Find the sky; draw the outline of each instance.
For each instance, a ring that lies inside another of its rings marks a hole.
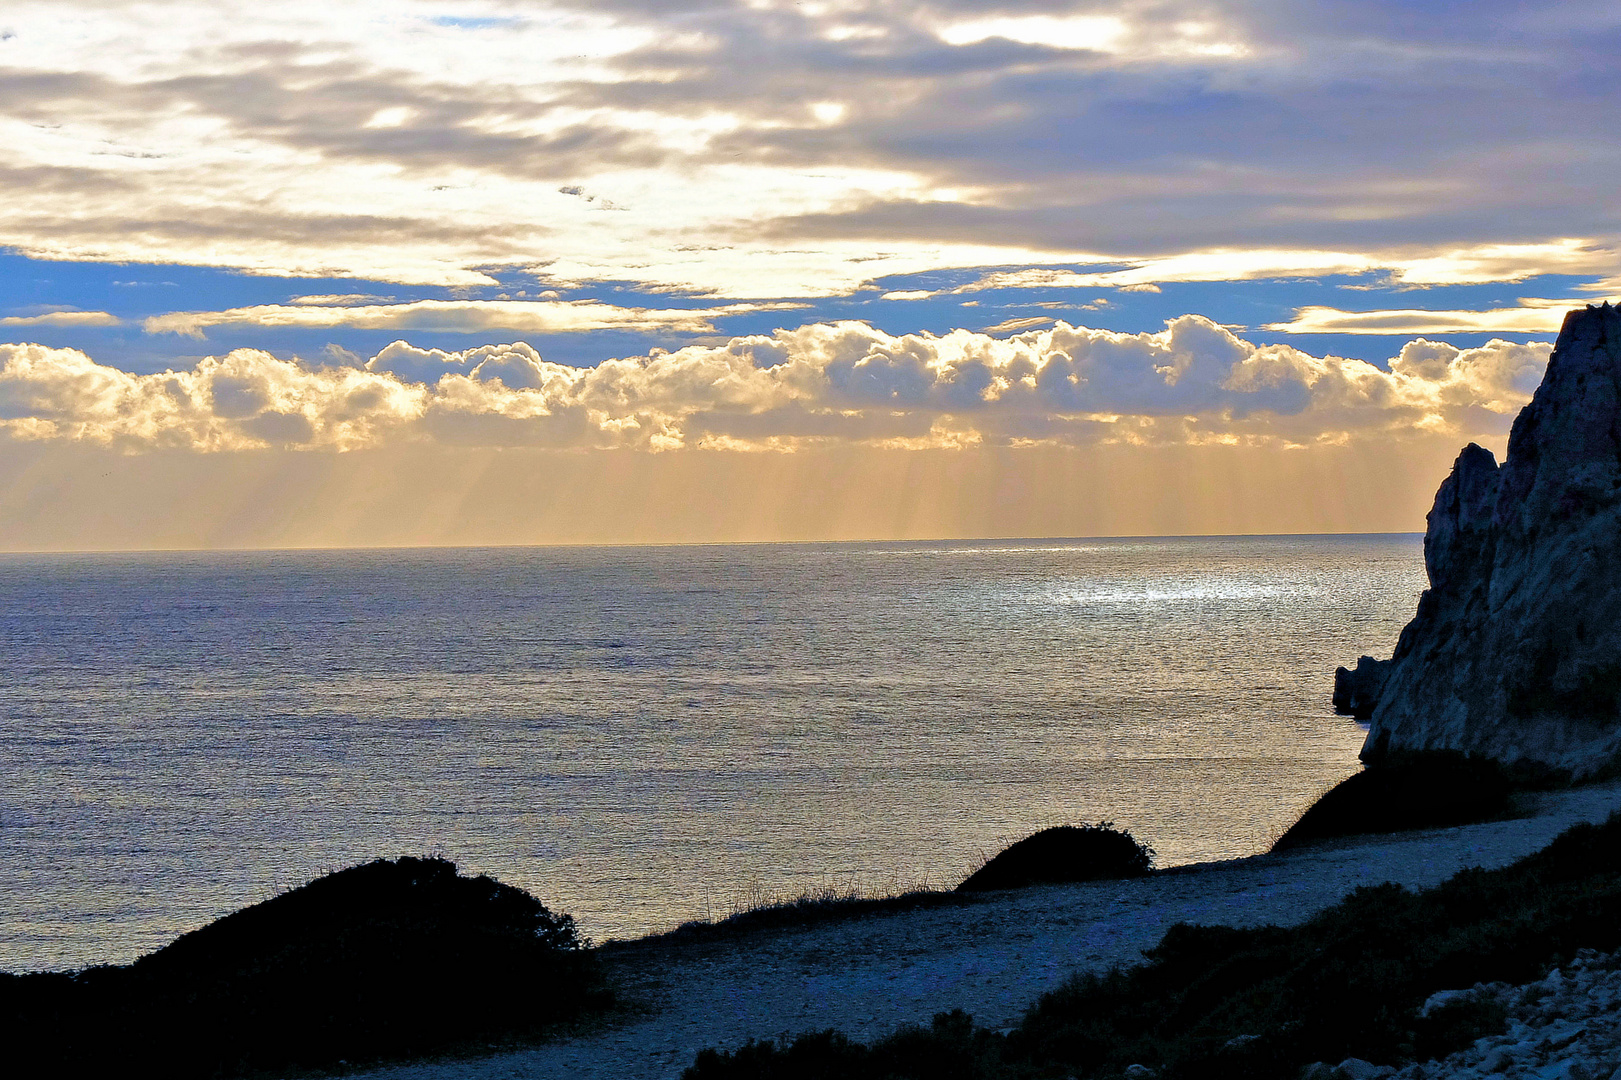
[[[1565,311],[1621,295],[1621,146],[1612,134],[1621,72],[1621,7],[1593,2],[780,2],[776,0],[468,0],[253,4],[224,0],[7,0],[0,26],[0,549],[741,541],[1419,530],[1437,482],[1468,440],[1502,452],[1511,420],[1536,386]]]

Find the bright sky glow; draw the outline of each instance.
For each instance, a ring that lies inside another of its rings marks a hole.
[[[941,39],[957,46],[975,44],[994,37],[1025,44],[1050,46],[1054,48],[1114,51],[1129,32],[1123,19],[1112,16],[1080,16],[1060,17],[1033,15],[1029,16],[1002,16],[955,23],[942,30]]]

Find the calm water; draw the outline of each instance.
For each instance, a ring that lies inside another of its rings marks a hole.
[[[378,856],[437,853],[531,890],[599,940],[666,927],[749,896],[832,884],[872,889],[955,884],[981,855],[1046,824],[1112,818],[1155,846],[1162,865],[1249,854],[1263,848],[1317,793],[1353,770],[1363,731],[1329,709],[1333,666],[1391,646],[1424,584],[1418,536],[548,549],[0,556],[0,969],[127,960],[213,918],[326,871]]]

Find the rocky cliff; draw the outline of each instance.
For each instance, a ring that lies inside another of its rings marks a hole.
[[[1621,759],[1621,310],[1606,304],[1568,314],[1541,385],[1513,424],[1506,459],[1500,467],[1490,452],[1473,444],[1464,449],[1436,495],[1423,546],[1430,587],[1421,596],[1415,617],[1402,632],[1391,659],[1337,672],[1336,706],[1371,720],[1364,761],[1401,749],[1454,749],[1484,754],[1505,762],[1591,775]]]

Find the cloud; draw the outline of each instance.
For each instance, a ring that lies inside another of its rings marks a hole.
[[[488,345],[460,352],[416,348],[403,341],[395,341],[363,365],[369,371],[389,374],[407,383],[436,383],[445,375],[464,374],[475,380],[498,380],[509,389],[539,389],[552,377],[571,383],[579,369],[546,364],[538,352],[526,343],[519,342],[508,345]]]
[[[1392,334],[1502,333],[1553,333],[1558,331],[1568,309],[1582,302],[1565,299],[1525,299],[1520,301],[1521,306],[1480,311],[1397,309],[1352,312],[1324,306],[1309,306],[1298,309],[1292,320],[1265,325],[1266,330],[1294,333]]]
[[[998,445],[1207,445],[1296,446],[1426,435],[1459,438],[1501,433],[1532,392],[1550,347],[1497,340],[1468,351],[1425,340],[1411,342],[1386,369],[1358,360],[1309,354],[1285,345],[1257,345],[1200,316],[1173,319],[1158,333],[1123,334],[1058,323],[1000,338],[985,332],[891,335],[858,322],[820,323],[581,367],[552,363],[523,341],[450,352],[395,342],[359,366],[346,354],[333,366],[281,359],[251,348],[203,359],[189,370],[137,376],[96,362],[82,352],[23,344],[0,346],[0,426],[15,439],[89,443],[135,452],[164,448],[217,452],[269,447],[340,451],[413,444],[648,450],[786,450],[828,444],[914,449]]]
[[[1048,325],[1056,321],[1050,317],[1014,317],[984,328],[982,332],[991,335],[1020,332]]]
[[[121,320],[107,312],[64,310],[29,316],[16,316],[0,318],[0,326],[13,327],[36,326],[76,327],[104,327],[121,325]]]
[[[1362,274],[1386,269],[1389,285],[1426,286],[1474,284],[1522,280],[1536,272],[1579,274],[1600,272],[1617,259],[1616,251],[1569,238],[1538,245],[1485,245],[1447,249],[1418,257],[1411,251],[1358,252],[1319,250],[1252,249],[1212,249],[1142,260],[1122,268],[1089,272],[1057,267],[1036,267],[994,271],[948,291],[956,295],[997,289],[1114,288],[1129,292],[1160,292],[1160,283]],[[1567,306],[1581,301],[1551,300],[1532,302]]]
[[[477,333],[492,330],[556,333],[611,329],[661,330],[690,333],[714,333],[713,319],[762,311],[790,310],[805,305],[792,303],[727,305],[700,309],[654,309],[621,307],[596,301],[449,301],[427,300],[385,305],[362,303],[342,307],[337,301],[372,299],[360,297],[321,297],[322,305],[307,297],[288,305],[262,305],[218,311],[174,312],[147,318],[142,325],[148,334],[172,333],[201,338],[208,328],[219,326],[294,328],[347,328]]]
[[[130,450],[174,448],[215,451],[286,445],[344,450],[380,443],[393,431],[420,419],[426,404],[426,389],[363,370],[340,368],[314,369],[255,350],[238,350],[222,358],[206,357],[189,371],[137,376],[97,363],[79,351],[31,345],[0,345],[0,414],[14,438],[75,441]]]
[[[309,294],[290,298],[290,303],[297,305],[332,306],[354,306],[391,303],[395,297],[371,294]]]
[[[1117,51],[1129,31],[1123,20],[1112,16],[1081,16],[1059,17],[1042,15],[1010,16],[1005,15],[953,23],[942,29],[940,37],[951,45],[968,45],[996,38],[1027,44],[1107,52]]]
[[[11,67],[0,71],[0,187],[8,196],[0,243],[35,256],[216,265],[307,276],[450,285],[489,283],[478,267],[521,265],[581,281],[616,280],[744,298],[846,294],[869,278],[963,266],[1131,265],[1119,285],[1247,273],[1243,252],[1338,253],[1324,272],[1391,269],[1400,281],[1513,280],[1548,272],[1617,276],[1621,215],[1613,198],[1614,15],[1600,3],[1563,3],[1548,12],[1503,0],[1458,6],[1166,0],[1099,5],[848,0],[835,4],[560,1],[518,10],[505,0],[461,0],[453,17],[428,0],[351,4],[170,0],[158,30],[141,4],[21,0],[7,6]]]

